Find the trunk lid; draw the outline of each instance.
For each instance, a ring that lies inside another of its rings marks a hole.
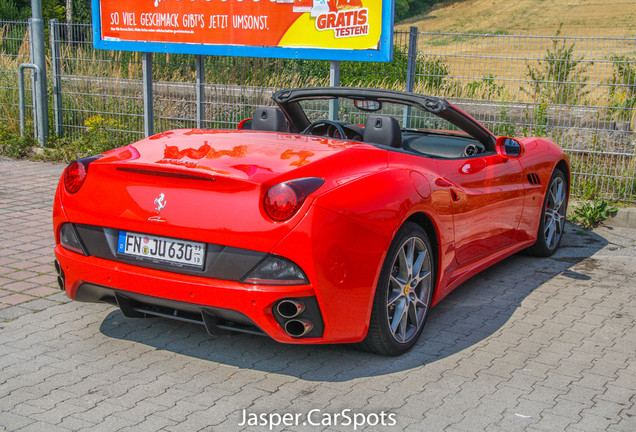
[[[386,165],[386,152],[365,144],[290,134],[244,131],[214,131],[193,129],[165,132],[108,153],[102,158],[90,164],[85,183],[76,194],[63,193],[63,205],[69,221],[145,233],[166,236],[268,252],[298,223],[313,201],[313,195],[308,198],[296,215],[283,223],[276,223],[265,215],[262,204],[264,195],[271,186],[286,180],[313,176],[325,179],[325,183],[314,195],[321,194],[338,184],[338,179],[354,176],[364,171],[383,169]],[[359,164],[351,164],[356,160],[368,165],[368,169],[360,169]]]
[[[180,172],[203,177],[222,177],[244,181],[261,183],[339,152],[356,144],[347,144],[340,141],[330,141],[326,139],[292,134],[245,131],[216,131],[192,129],[169,131],[158,134],[129,146],[134,156],[127,160],[121,162],[122,166],[131,165],[149,170]]]

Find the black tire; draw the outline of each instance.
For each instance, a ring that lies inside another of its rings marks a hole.
[[[566,212],[568,201],[568,185],[564,173],[557,168],[552,175],[546,191],[542,209],[540,222],[537,237],[536,243],[525,251],[527,254],[539,257],[547,257],[553,255],[559,247],[564,233]]]
[[[393,240],[383,264],[374,299],[369,328],[366,338],[359,344],[362,349],[379,354],[395,356],[405,353],[412,348],[419,338],[429,313],[432,296],[435,287],[436,275],[432,248],[426,232],[416,223],[406,222],[400,229]]]

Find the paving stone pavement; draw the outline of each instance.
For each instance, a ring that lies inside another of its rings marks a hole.
[[[272,426],[272,430],[394,431],[636,431],[636,297],[636,230],[603,228],[588,233],[570,225],[559,253],[547,260],[515,255],[465,283],[433,309],[421,340],[409,354],[394,359],[361,352],[349,346],[287,346],[262,337],[246,335],[211,337],[200,326],[159,319],[127,319],[113,306],[72,302],[55,290],[50,213],[53,194],[63,165],[0,159],[0,305],[0,431],[266,431],[269,425],[241,425],[245,409],[246,414],[299,415],[298,426]],[[354,428],[353,419],[367,422]],[[383,412],[386,426],[379,423]]]

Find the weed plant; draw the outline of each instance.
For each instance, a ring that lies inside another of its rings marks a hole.
[[[613,55],[609,58],[613,63],[614,68],[612,77],[609,82],[610,86],[609,94],[610,108],[609,118],[615,120],[630,121],[632,116],[634,116],[633,122],[636,123],[636,60],[626,56]]]
[[[587,69],[594,63],[585,63],[583,58],[575,58],[575,42],[567,46],[564,40],[553,39],[551,48],[547,49],[545,56],[534,66],[529,63],[527,65],[527,74],[532,83],[530,89],[521,88],[523,91],[531,95],[534,100],[543,103],[550,103],[564,105],[573,105],[584,104],[589,91],[585,88],[588,80]]]
[[[573,222],[580,224],[584,229],[591,229],[598,226],[609,217],[615,215],[618,211],[617,207],[611,206],[605,199],[601,198],[590,202],[583,202],[574,207],[574,214],[572,218]]]

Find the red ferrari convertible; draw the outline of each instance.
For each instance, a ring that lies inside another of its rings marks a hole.
[[[393,91],[350,88],[306,88],[278,91],[272,96],[276,106],[260,107],[235,130],[176,130],[163,132],[127,146],[73,162],[65,170],[57,190],[53,212],[56,263],[60,285],[73,300],[116,304],[127,317],[157,316],[204,324],[210,334],[241,332],[266,335],[283,343],[359,343],[364,349],[395,356],[409,350],[420,336],[430,308],[470,276],[521,250],[547,257],[556,251],[563,235],[570,180],[569,161],[561,149],[547,139],[496,137],[466,113],[440,98]]]

